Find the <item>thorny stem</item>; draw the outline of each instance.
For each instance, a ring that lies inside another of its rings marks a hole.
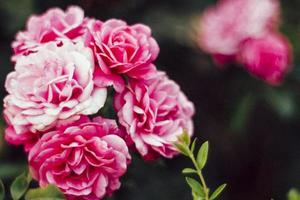
[[[189,156],[191,159],[197,171],[197,175],[198,175],[203,186],[203,188],[205,195],[205,200],[209,200],[209,189],[206,184],[204,177],[201,170],[198,165],[196,161],[193,153],[189,150]]]

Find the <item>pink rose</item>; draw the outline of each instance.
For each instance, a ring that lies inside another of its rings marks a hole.
[[[123,125],[139,153],[144,157],[153,157],[152,154],[159,154],[165,157],[171,158],[173,155],[177,154],[177,150],[175,149],[173,144],[177,141],[178,137],[186,129],[191,136],[193,129],[192,120],[191,118],[194,113],[194,107],[193,105],[180,90],[179,86],[175,82],[171,80],[162,72],[158,72],[155,78],[145,81],[130,81],[129,86],[121,93],[116,95],[114,104],[117,111],[120,124]]]
[[[38,180],[41,187],[44,187],[49,184],[54,184],[65,194],[67,199],[81,199],[92,200],[101,199],[106,195],[111,195],[113,191],[117,190],[120,186],[119,178],[126,172],[130,157],[125,141],[117,135],[120,131],[117,126],[114,120],[105,119],[98,117],[91,122],[82,123],[64,128],[60,128],[56,130],[45,133],[30,151],[28,156],[30,171],[34,179]]]
[[[239,55],[240,62],[244,64],[246,69],[252,74],[264,80],[272,85],[277,85],[281,83],[286,73],[290,71],[291,55],[291,49],[289,43],[286,38],[281,35],[277,34],[269,34],[264,37],[256,39],[249,39],[244,42],[242,46],[241,51]]]
[[[89,48],[84,47],[82,43],[73,44],[71,41],[65,40],[59,42],[52,42],[42,45],[38,48],[36,53],[18,57],[15,67],[15,71],[11,72],[7,77],[5,86],[9,94],[4,98],[4,115],[8,125],[13,127],[12,131],[19,135],[30,132],[35,133],[48,130],[53,127],[61,123],[69,123],[78,119],[80,115],[88,115],[97,113],[100,108],[104,105],[106,98],[106,88],[99,88],[95,86],[93,81],[94,63],[92,52]]]
[[[277,28],[279,15],[279,4],[278,0],[220,0],[216,6],[208,8],[201,17],[199,31],[199,46],[205,51],[216,56],[216,61],[221,61],[218,63],[222,64],[227,61],[231,61],[230,57],[235,56],[239,50],[239,46],[242,41],[248,38],[255,38],[260,37],[272,30]],[[222,54],[223,55],[222,60],[218,60]],[[228,59],[224,58],[228,55]]]
[[[11,144],[16,145],[24,145],[24,150],[27,152],[34,146],[43,134],[43,132],[39,132],[33,133],[29,131],[21,134],[17,134],[13,126],[11,125],[9,125],[5,130],[5,140]],[[56,128],[65,128],[68,126],[70,126],[70,124],[75,125],[82,123],[88,122],[90,121],[88,117],[86,116],[82,116],[76,121],[69,121],[65,120],[64,123],[60,124],[57,124],[57,126],[47,131],[49,132],[55,129]]]
[[[58,8],[54,8],[50,9],[45,13],[41,15],[37,16],[33,16],[28,19],[26,30],[19,32],[16,36],[16,41],[13,42],[12,46],[14,50],[15,54],[19,54],[28,53],[33,50],[41,43],[45,43],[51,41],[53,41],[58,38],[65,38],[74,39],[78,37],[83,34],[84,12],[80,7],[75,6],[71,6],[65,12]]]
[[[150,28],[144,25],[140,24],[129,26],[123,21],[114,19],[103,22],[91,19],[88,23],[88,33],[86,37],[86,45],[90,46],[94,49],[94,53],[100,67],[104,74],[115,74],[119,75],[124,74],[132,78],[149,78],[156,70],[155,66],[151,63],[157,58],[159,51],[158,45],[151,35],[151,31]]]
[[[24,150],[27,152],[31,149],[38,140],[40,135],[39,133],[35,134],[33,134],[30,132],[26,132],[22,134],[16,134],[16,132],[13,127],[13,126],[9,125],[5,130],[5,140],[11,144],[16,145],[24,145]]]

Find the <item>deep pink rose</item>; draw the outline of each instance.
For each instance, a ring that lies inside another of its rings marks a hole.
[[[246,69],[252,74],[264,80],[268,83],[272,85],[277,85],[281,83],[286,73],[290,71],[291,58],[292,56],[291,49],[288,40],[284,36],[277,34],[269,34],[264,37],[256,39],[249,39],[244,42],[242,46],[241,51],[239,56],[240,62],[244,64]]]
[[[40,135],[40,133],[33,134],[30,132],[29,131],[22,134],[16,134],[16,132],[13,127],[13,126],[9,125],[5,130],[5,140],[11,144],[16,145],[24,145],[24,149],[27,153],[38,140]]]
[[[36,133],[47,130],[61,123],[69,123],[78,119],[80,115],[88,115],[97,113],[100,108],[104,105],[106,98],[106,88],[99,88],[95,86],[93,81],[94,63],[92,52],[89,48],[84,47],[82,43],[73,44],[72,41],[64,40],[59,42],[52,42],[42,45],[38,48],[36,53],[18,57],[15,67],[15,71],[11,72],[7,77],[5,86],[9,94],[4,98],[4,115],[8,125],[14,128],[9,130],[15,131],[16,135],[25,134],[29,132]]]
[[[152,62],[157,58],[159,51],[158,45],[151,35],[151,29],[147,26],[140,24],[129,26],[123,21],[114,19],[103,22],[92,19],[88,23],[88,32],[86,36],[86,45],[90,46],[94,49],[94,53],[100,68],[104,74],[115,74],[119,75],[124,74],[132,78],[148,78],[155,73],[156,69]]]
[[[11,144],[16,145],[22,145],[24,146],[24,150],[27,152],[33,147],[44,133],[42,132],[37,132],[33,133],[29,131],[25,132],[21,134],[17,134],[13,126],[11,125],[9,125],[5,130],[5,140]],[[52,128],[46,132],[49,132],[56,129],[57,128],[65,128],[71,125],[76,125],[90,121],[88,117],[81,115],[79,119],[75,121],[69,120],[70,121],[65,120],[64,123],[59,124],[58,123],[56,127]],[[125,134],[121,135],[119,135],[123,137],[124,135]]]
[[[98,116],[93,121],[74,125],[66,128],[59,128],[56,130],[45,133],[30,151],[28,156],[30,171],[34,179],[38,180],[41,187],[44,187],[49,184],[54,184],[65,194],[67,199],[79,199],[96,200],[101,199],[106,195],[111,195],[113,191],[117,190],[120,186],[119,178],[126,172],[130,157],[125,141],[118,135],[120,131],[117,126],[114,120],[104,119]]]
[[[32,51],[41,43],[45,43],[51,41],[53,41],[58,38],[65,38],[74,39],[78,37],[83,34],[84,12],[80,7],[74,6],[70,6],[65,12],[58,8],[54,8],[50,9],[46,12],[41,15],[36,16],[32,16],[28,19],[26,30],[19,32],[16,36],[16,41],[13,42],[12,46],[14,50],[15,54],[29,53],[27,51]]]
[[[248,38],[258,38],[272,30],[277,28],[279,16],[279,4],[278,0],[219,0],[217,5],[207,9],[202,16],[200,21],[198,41],[201,48],[205,51],[213,55],[220,64],[224,64],[224,62],[231,61],[230,57],[235,56],[239,50],[239,46],[241,42]],[[222,54],[223,55],[222,60],[218,60]]]
[[[178,137],[186,129],[191,136],[193,129],[192,120],[191,118],[194,113],[194,107],[193,105],[180,90],[179,86],[175,82],[171,80],[162,72],[158,72],[155,78],[144,81],[131,81],[126,89],[121,93],[116,95],[114,104],[117,111],[120,124],[123,125],[139,153],[144,157],[152,157],[151,154],[161,154],[162,156],[170,158],[177,153],[177,152],[173,144],[177,141]]]

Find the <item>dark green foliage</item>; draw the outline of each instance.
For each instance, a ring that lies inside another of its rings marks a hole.
[[[4,200],[5,196],[5,188],[3,183],[1,179],[0,180],[0,200]]]
[[[21,199],[21,197],[25,194],[28,189],[29,185],[31,181],[31,177],[29,173],[26,171],[17,177],[15,179],[12,184],[10,188],[10,192],[13,199],[13,200],[17,200]]]

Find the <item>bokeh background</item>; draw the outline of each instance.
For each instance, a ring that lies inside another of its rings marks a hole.
[[[111,18],[120,18],[125,20],[130,24],[141,22],[150,26],[160,46],[161,51],[156,64],[159,69],[167,71],[170,77],[179,83],[186,94],[195,104],[197,112],[194,118],[195,126],[195,135],[201,143],[209,139],[210,145],[209,160],[204,172],[209,186],[216,186],[224,182],[228,182],[228,187],[220,199],[229,200],[281,200],[286,199],[286,193],[292,187],[300,188],[300,55],[300,0],[294,0],[282,1],[282,31],[291,40],[294,51],[294,69],[286,78],[284,84],[278,87],[271,87],[259,80],[252,77],[240,67],[232,66],[224,70],[218,69],[213,63],[210,57],[201,51],[193,41],[195,24],[202,11],[208,6],[215,3],[216,0],[77,0],[0,0],[0,86],[0,96],[2,100],[6,93],[4,88],[5,76],[14,68],[10,62],[11,50],[10,45],[16,32],[24,28],[26,20],[30,14],[43,12],[48,8],[56,6],[64,9],[69,5],[80,5],[85,11],[87,16],[95,17],[104,20]],[[120,190],[110,199],[119,200],[191,200],[190,191],[181,174],[181,169],[191,165],[188,159],[180,156],[170,160],[161,159],[156,162],[146,163],[136,156],[133,161],[126,176],[122,179],[123,184]],[[2,140],[4,134],[0,133],[0,177],[8,188],[14,178],[26,168],[26,157],[21,147],[10,146]],[[5,126],[2,119],[1,126],[2,133]]]

